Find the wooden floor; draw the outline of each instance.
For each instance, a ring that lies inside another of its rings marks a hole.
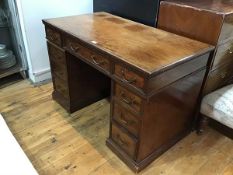
[[[128,175],[133,174],[105,145],[105,141],[108,136],[109,114],[109,102],[105,99],[83,109],[70,116],[55,102],[51,98],[52,87],[51,83],[38,87],[34,87],[27,81],[25,80],[1,89],[0,90],[0,111],[7,122],[9,127],[22,147],[34,166],[41,175],[86,175],[90,174],[95,175],[108,175],[115,174]],[[197,136],[194,132],[185,138],[156,160],[140,174],[147,175],[167,174],[172,175],[190,175],[194,174],[201,175],[217,175],[221,174],[228,175],[233,175],[233,141],[210,128],[203,136]]]

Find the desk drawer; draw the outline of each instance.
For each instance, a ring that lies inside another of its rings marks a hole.
[[[61,95],[67,99],[69,99],[69,92],[67,82],[64,81],[57,76],[55,74],[53,77],[54,87],[55,91],[56,91]]]
[[[125,109],[115,102],[114,104],[113,115],[113,119],[115,120],[125,128],[129,131],[136,136],[138,136],[139,128],[139,126],[140,122],[138,118]]]
[[[114,142],[120,146],[120,148],[124,150],[129,156],[133,158],[135,156],[136,144],[136,140],[135,140],[122,131],[120,130],[122,129],[118,128],[115,124],[112,124],[112,138]]]
[[[54,29],[47,27],[46,28],[46,38],[51,42],[59,46],[63,45],[62,44],[61,40],[61,36],[59,32]]]
[[[130,108],[135,111],[139,113],[141,112],[142,104],[142,99],[136,95],[130,92],[124,88],[117,84],[115,84],[115,97],[124,104],[126,104]]]
[[[52,61],[60,64],[64,64],[62,65],[66,64],[65,55],[64,49],[63,51],[61,48],[54,46],[56,45],[50,44],[48,41],[47,43],[48,51],[50,60],[52,60]]]
[[[232,72],[233,63],[229,64],[226,64],[210,72],[206,81],[205,89],[204,90],[204,94],[210,93],[211,92],[227,84],[229,80],[233,77],[233,70]]]
[[[60,77],[61,79],[66,80],[67,80],[67,76],[66,59],[65,52],[61,49],[60,48],[55,46],[56,45],[50,44],[48,41],[47,45],[48,47],[49,59],[50,57],[50,62],[52,73],[54,73]]]
[[[83,46],[79,42],[74,39],[66,38],[65,41],[65,46],[70,52],[78,55],[90,62],[98,67],[99,67],[103,69],[108,72],[110,72],[110,61],[106,57],[101,54],[100,54],[93,50]]]
[[[57,76],[61,79],[65,81],[67,81],[67,70],[65,66],[67,66],[63,64],[59,64],[55,62],[51,61],[51,69],[54,74],[56,74],[56,76]]]
[[[120,80],[124,82],[132,85],[136,87],[136,88],[143,89],[144,85],[144,78],[140,76],[136,73],[127,69],[124,67],[118,64],[116,64],[115,67],[114,73]]]
[[[230,41],[226,43],[219,46],[216,53],[213,63],[212,69],[214,69],[219,66],[227,63],[228,62],[233,62],[233,40],[230,40]]]

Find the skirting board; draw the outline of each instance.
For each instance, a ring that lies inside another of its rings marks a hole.
[[[37,72],[34,72],[32,76],[34,76],[30,78],[31,82],[35,85],[38,85],[46,83],[51,81],[51,72],[50,68]]]

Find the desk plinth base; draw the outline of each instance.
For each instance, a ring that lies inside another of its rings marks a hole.
[[[182,132],[168,142],[168,143],[163,145],[150,154],[150,155],[140,162],[136,162],[125,153],[118,145],[114,143],[111,138],[109,138],[106,140],[106,144],[108,147],[110,149],[133,171],[136,173],[140,172],[142,170],[155,160],[157,158],[165,152],[179,141],[190,133],[192,131],[189,129]]]
[[[128,167],[136,173],[137,173],[142,170],[145,166],[143,166],[139,164],[138,164],[134,161],[125,153],[109,138],[106,140],[106,144],[113,152],[114,153],[125,163]]]

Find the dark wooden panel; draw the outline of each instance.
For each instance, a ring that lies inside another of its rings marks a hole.
[[[152,78],[149,80],[148,89],[147,88],[148,93],[159,90],[159,89],[164,87],[172,83],[173,82],[178,80],[202,68],[207,66],[207,64],[209,57],[210,54],[208,53],[197,57],[197,58],[183,64],[178,65],[176,68],[172,69],[169,70],[156,76],[157,77]]]
[[[68,87],[69,86],[70,97],[71,103],[70,101],[71,106],[77,110],[88,105],[89,105],[110,95],[110,87],[111,85],[110,78],[106,76],[97,70],[87,64],[76,57],[68,53],[67,52],[66,58],[67,56],[67,66],[69,77],[68,75],[69,83]]]
[[[94,11],[97,12],[103,11],[107,12],[126,18],[142,23],[149,25],[154,26],[156,22],[157,15],[159,3],[160,0],[148,0],[144,1],[140,0],[94,0],[93,2],[94,7]]]
[[[165,88],[151,98],[149,102],[145,104],[144,114],[141,131],[140,138],[140,143],[138,153],[137,161],[139,162],[158,150],[165,151],[164,147],[168,144],[173,140],[177,140],[178,137],[184,133],[191,130],[194,118],[194,111],[196,107],[198,95],[199,95],[205,72],[205,68],[201,71],[199,71],[189,76],[185,77]]]
[[[226,126],[218,122],[217,121],[210,118],[209,119],[209,125],[215,129],[219,132],[223,134],[233,140],[233,129]]]

